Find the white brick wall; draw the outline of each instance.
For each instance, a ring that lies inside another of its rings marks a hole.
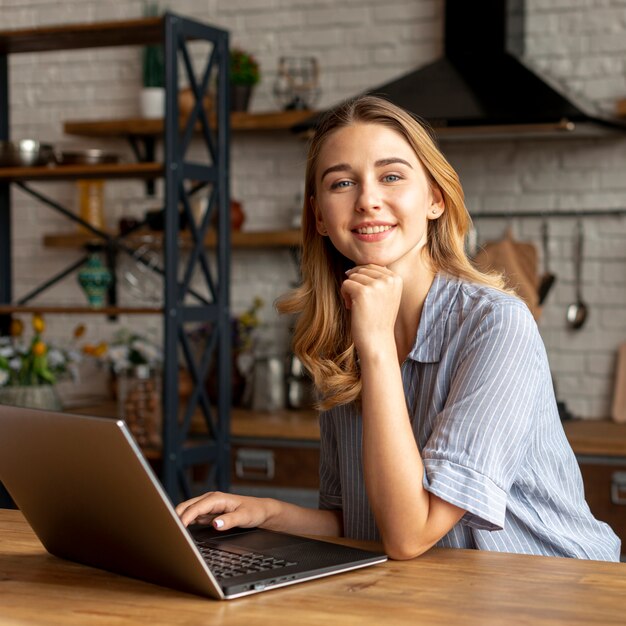
[[[263,79],[252,100],[255,111],[276,108],[271,92],[277,59],[282,54],[317,55],[322,65],[322,107],[436,59],[442,53],[442,0],[362,0],[180,0],[168,3],[172,10],[230,29],[232,42],[254,51],[262,63]],[[573,412],[584,417],[603,417],[609,412],[617,344],[626,340],[626,220],[622,218],[585,219],[586,240],[583,293],[591,308],[587,325],[577,333],[565,329],[564,312],[574,296],[572,253],[575,219],[551,219],[551,267],[559,279],[547,302],[540,323],[559,395]],[[554,210],[626,207],[626,139],[596,140],[512,141],[444,144],[444,150],[462,176],[470,210]],[[136,115],[141,71],[137,47],[11,56],[11,136],[36,137],[67,145],[107,147],[132,158],[124,142],[77,139],[62,135],[62,120]],[[526,57],[554,80],[610,111],[616,99],[626,97],[626,5],[623,0],[526,0]],[[245,229],[258,230],[289,226],[301,187],[305,147],[286,133],[235,134],[232,149],[232,194],[243,201],[247,217]],[[15,291],[18,297],[79,253],[42,248],[42,233],[67,230],[67,222],[14,190]],[[0,0],[0,29],[60,23],[130,18],[141,15],[140,0]],[[233,310],[242,310],[254,295],[260,295],[270,304],[297,276],[287,251],[235,251],[233,261]],[[141,214],[147,205],[141,182],[108,182],[105,189],[111,226],[124,213]],[[515,219],[511,223],[517,238],[540,242],[541,220]],[[46,299],[82,303],[83,297],[72,278],[57,286]],[[75,192],[72,183],[36,185],[60,201],[75,207]],[[507,224],[501,220],[481,220],[476,223],[482,241],[500,236]],[[90,338],[108,337],[117,326],[95,317],[88,320]],[[68,335],[76,320],[48,317],[52,334]],[[263,316],[284,346],[284,326],[267,306]],[[137,324],[160,331],[155,318],[122,319],[120,325]],[[132,301],[132,294],[122,292],[123,301]]]

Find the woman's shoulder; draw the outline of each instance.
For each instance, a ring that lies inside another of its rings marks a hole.
[[[455,288],[449,291],[455,294],[450,303],[449,322],[454,326],[472,335],[477,332],[485,331],[489,334],[501,332],[510,335],[524,336],[528,339],[536,339],[538,335],[538,330],[536,322],[525,302],[513,293],[507,292],[488,285],[470,281],[462,278],[447,276],[446,278]]]
[[[492,286],[475,282],[459,277],[443,274],[443,280],[456,287],[456,304],[464,309],[483,314],[494,313],[501,313],[516,314],[523,317],[533,316],[524,301],[512,292],[504,291]]]

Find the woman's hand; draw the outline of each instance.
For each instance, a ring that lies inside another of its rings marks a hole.
[[[353,268],[346,272],[347,277],[342,284],[341,293],[347,308],[351,310],[351,323],[352,337],[357,349],[361,354],[369,345],[374,347],[386,344],[379,342],[393,342],[395,324],[402,294],[403,282],[401,277],[385,267],[370,264]]]
[[[261,527],[270,530],[301,534],[340,536],[342,532],[342,518],[341,511],[311,509],[269,498],[256,498],[218,492],[209,492],[203,495],[181,503],[175,508],[185,527],[192,523],[211,524],[215,529],[224,531],[234,527]]]
[[[263,498],[248,497],[218,492],[209,492],[203,495],[181,503],[176,507],[176,511],[184,525],[187,526],[192,523],[211,524],[216,530],[227,530],[236,526],[246,528],[263,526],[271,516],[272,500]]]

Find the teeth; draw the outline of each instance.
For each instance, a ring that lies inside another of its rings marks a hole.
[[[390,230],[392,226],[387,225],[385,226],[370,226],[356,229],[357,234],[374,234],[384,232]]]

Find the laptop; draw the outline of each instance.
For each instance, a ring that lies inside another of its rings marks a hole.
[[[164,586],[217,599],[231,599],[384,562],[387,555],[307,538],[255,528],[218,532],[208,526],[195,525],[185,528],[125,423],[119,420],[5,406],[0,406],[0,479],[46,549],[55,556]]]

